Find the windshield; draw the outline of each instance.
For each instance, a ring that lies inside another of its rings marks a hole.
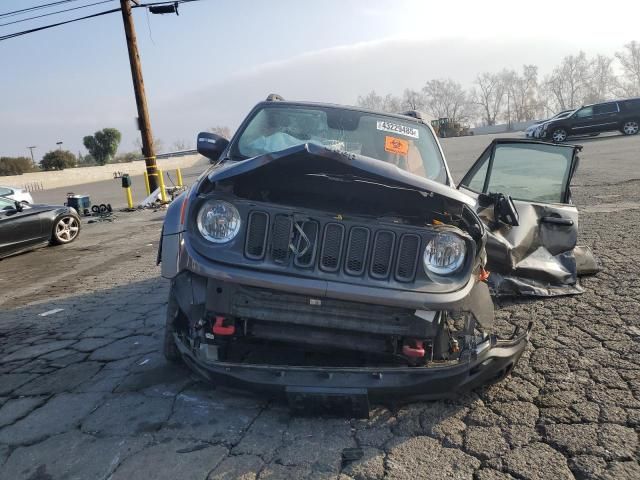
[[[384,162],[391,163],[404,170],[446,184],[447,177],[443,159],[432,132],[424,125],[415,120],[398,118],[333,107],[313,106],[272,105],[263,107],[253,115],[244,129],[239,135],[231,151],[233,157],[248,158],[285,149],[297,145],[308,143],[314,143],[341,150],[370,157]]]

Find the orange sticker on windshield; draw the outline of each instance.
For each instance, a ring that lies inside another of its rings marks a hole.
[[[385,149],[387,152],[394,153],[407,156],[409,149],[409,141],[389,136],[385,136]]]

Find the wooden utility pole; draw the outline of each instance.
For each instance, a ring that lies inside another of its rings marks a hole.
[[[149,179],[150,188],[151,192],[155,191],[160,185],[158,177],[158,173],[148,110],[139,54],[137,46],[137,42],[131,7],[129,0],[120,0],[122,14],[128,50],[133,83],[137,107],[139,128],[142,140],[142,152],[145,158],[146,168]]]
[[[26,147],[30,150],[31,154],[32,161],[34,168],[36,165],[36,163],[34,158],[33,149],[37,148],[37,146],[28,146],[30,147]]]

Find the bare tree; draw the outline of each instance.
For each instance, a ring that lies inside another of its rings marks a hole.
[[[402,100],[398,97],[391,94],[388,94],[384,97],[381,110],[385,112],[396,113],[400,112],[402,109]]]
[[[422,92],[406,88],[403,93],[402,104],[402,108],[408,110],[414,110],[418,111],[424,109],[426,103],[425,98]]]
[[[435,79],[427,82],[422,90],[424,96],[425,108],[429,114],[436,118],[448,118],[452,121],[456,122],[467,120],[469,111],[467,94],[461,85],[451,79]]]
[[[358,96],[357,102],[357,106],[372,110],[382,110],[383,98],[376,93],[375,90],[373,90],[367,94],[363,96]]]
[[[174,141],[171,148],[174,151],[182,151],[191,149],[192,147],[190,143],[183,139],[179,139],[179,140]]]
[[[622,72],[623,82],[621,82],[621,87],[624,95],[629,96],[640,96],[640,42],[634,41],[624,45],[625,50],[616,53],[615,55],[621,65],[623,73]]]
[[[564,57],[560,65],[555,68],[547,80],[547,87],[558,110],[564,110],[580,107],[587,95],[590,76],[590,64],[585,54],[582,50],[578,55],[571,55]]]
[[[538,103],[537,99],[538,87],[538,67],[534,65],[523,65],[523,69],[521,75],[514,71],[508,71],[506,70],[501,73],[503,83],[506,91],[508,108],[507,113],[507,121],[515,120],[517,122],[527,121],[536,118],[538,111]]]
[[[396,113],[402,110],[402,100],[399,98],[389,94],[383,97],[379,95],[373,90],[364,96],[359,96],[357,100],[357,105],[361,107],[373,110]]]
[[[586,93],[583,99],[583,103],[595,103],[604,101],[611,98],[617,90],[618,82],[615,74],[613,70],[613,58],[602,55],[598,55],[589,62],[589,73]]]
[[[212,133],[219,135],[224,138],[229,139],[231,138],[231,131],[229,127],[227,126],[223,126],[219,125],[210,128],[209,131]]]
[[[159,138],[155,138],[154,136],[153,141],[153,148],[156,153],[160,153],[163,151],[164,147],[164,142]],[[134,142],[135,147],[142,152],[142,143],[141,138],[138,137]]]
[[[473,102],[479,105],[483,113],[483,119],[486,125],[495,125],[497,118],[501,111],[506,95],[506,89],[504,79],[504,74],[499,74],[486,72],[478,75],[474,83],[476,88],[473,89],[472,94]]]

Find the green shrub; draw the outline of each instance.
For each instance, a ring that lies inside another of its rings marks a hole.
[[[121,134],[116,128],[104,128],[93,135],[85,136],[83,139],[83,143],[85,147],[99,165],[103,165],[109,162],[115,155],[119,144],[121,140]]]
[[[31,159],[24,157],[0,157],[0,176],[13,175],[19,175],[33,170],[33,167]]]
[[[70,168],[75,167],[77,161],[75,155],[69,151],[63,150],[54,150],[46,153],[40,163],[43,170],[63,170],[66,168]]]

